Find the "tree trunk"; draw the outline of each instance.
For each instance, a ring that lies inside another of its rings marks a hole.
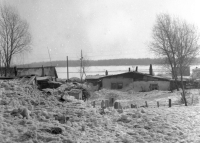
[[[8,75],[8,73],[10,70],[9,71],[10,67],[9,61],[6,61],[5,66],[5,77],[9,76]]]
[[[185,95],[185,90],[183,82],[182,70],[181,72],[181,84],[183,93],[182,91],[182,97],[184,101],[185,105],[186,107],[187,105],[187,101]],[[182,69],[182,68],[181,67],[181,69]]]
[[[7,67],[5,63],[4,65],[4,69],[5,69],[4,74],[5,78],[7,75]]]
[[[178,92],[179,90],[179,89],[177,77],[175,77],[175,85]]]
[[[183,92],[183,95],[182,93],[184,101],[186,107],[187,105],[187,101],[185,95],[185,90],[183,86],[183,90],[182,88]]]
[[[179,90],[177,78],[177,73],[176,68],[172,66],[172,78],[175,79],[175,85],[178,92]]]

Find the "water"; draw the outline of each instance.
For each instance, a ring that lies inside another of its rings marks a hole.
[[[135,70],[136,66],[128,65],[130,66],[126,65],[128,66],[94,66],[86,67],[85,69],[86,75],[105,75],[105,71],[107,70],[109,75],[116,74],[125,73],[123,72],[128,72],[129,67],[133,72]],[[169,73],[169,70],[168,70],[164,67],[160,65],[153,65],[153,71],[156,75],[158,74],[162,74]],[[79,77],[80,79],[80,67],[69,67],[69,78],[74,77]],[[68,78],[67,77],[67,68],[65,67],[56,67],[56,70],[59,78],[64,79]],[[147,73],[149,73],[149,65],[138,65],[138,72]],[[190,74],[192,73],[192,69],[197,68],[195,67],[200,67],[200,65],[193,65],[191,66],[190,67]],[[85,78],[85,74],[83,77]]]

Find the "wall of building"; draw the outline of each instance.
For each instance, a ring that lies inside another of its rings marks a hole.
[[[129,84],[133,82],[133,79],[129,78],[124,78],[121,76],[117,77],[113,77],[107,78],[102,79],[102,88],[111,89],[111,83],[123,83],[123,88],[128,86]]]
[[[162,90],[167,91],[165,90],[170,90],[170,81],[137,81],[133,82],[133,89],[136,91],[150,91],[150,85],[153,84],[158,84],[158,90]]]
[[[134,89],[136,91],[149,91],[151,90],[150,87],[151,84],[158,84],[158,90],[162,90],[166,91],[170,90],[170,81],[164,81],[157,79],[149,77],[144,77],[141,79],[137,79],[137,81],[134,81],[133,78],[125,77],[121,76],[117,76],[115,77],[111,77],[103,78],[102,81],[102,88],[111,89],[112,89],[111,87],[111,83],[121,83],[123,84],[123,88],[121,89]]]

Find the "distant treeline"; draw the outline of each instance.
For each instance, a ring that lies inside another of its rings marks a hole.
[[[115,65],[113,66],[130,65],[147,65],[152,64],[157,65],[162,64],[162,62],[163,60],[158,58],[156,59],[146,58],[142,58],[140,59],[117,59],[99,60],[91,60],[83,61],[83,66],[110,66]],[[39,67],[43,65],[44,66],[51,66],[62,67],[66,67],[67,63],[66,61],[54,61],[50,62],[40,62],[34,63],[23,65],[18,65],[18,67]],[[80,60],[69,60],[69,67],[75,67],[80,66]],[[200,62],[200,58],[197,58],[193,64],[199,64]]]

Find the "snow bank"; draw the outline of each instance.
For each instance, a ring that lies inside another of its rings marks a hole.
[[[49,142],[54,143],[84,143],[88,142],[91,143],[100,142],[105,143],[124,142],[128,143],[147,142],[153,143],[190,142],[200,142],[199,131],[200,122],[199,105],[186,107],[182,106],[169,108],[165,107],[155,108],[150,108],[126,109],[121,112],[119,112],[111,107],[104,110],[103,114],[97,105],[96,109],[91,106],[90,101],[84,103],[82,100],[70,99],[69,101],[61,102],[58,100],[59,92],[48,95],[44,94],[33,87],[22,84],[16,80],[6,82],[5,80],[0,86],[1,91],[0,98],[0,141],[3,143],[13,142],[12,143],[22,142],[39,143]],[[162,99],[169,94],[172,96],[177,94],[175,93],[171,93],[155,91],[147,93],[137,93],[131,94],[126,92],[107,90],[103,90],[96,92],[92,100],[97,100],[108,99],[112,97],[119,101],[123,101],[126,103],[132,100]],[[195,95],[199,92],[190,91]],[[160,93],[161,99],[159,96]]]

